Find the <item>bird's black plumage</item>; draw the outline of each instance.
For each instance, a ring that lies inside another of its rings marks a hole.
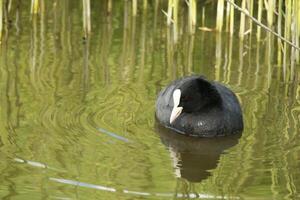
[[[156,103],[156,117],[159,123],[168,128],[175,130],[176,132],[188,135],[200,137],[208,137],[221,136],[241,132],[243,128],[243,120],[242,113],[238,99],[233,92],[223,85],[217,82],[207,80],[207,79],[202,76],[189,76],[174,81],[159,93]],[[178,106],[182,107],[182,113],[170,124],[170,118],[174,104],[173,99],[173,93],[176,89],[180,89],[181,93],[180,102]]]

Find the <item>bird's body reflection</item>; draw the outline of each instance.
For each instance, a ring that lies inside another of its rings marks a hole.
[[[173,161],[176,177],[185,179],[190,182],[200,182],[205,179],[210,175],[209,171],[217,167],[220,156],[225,150],[230,148],[237,144],[241,134],[231,135],[233,136],[210,138],[199,138],[189,137],[179,134],[175,134],[170,130],[163,127],[156,123],[156,128],[159,135],[163,144],[169,149],[171,157]]]

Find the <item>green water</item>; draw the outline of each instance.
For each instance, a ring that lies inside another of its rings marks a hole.
[[[12,20],[4,36],[0,52],[0,157],[0,199],[167,199],[184,198],[275,199],[298,199],[300,182],[300,144],[299,140],[300,106],[299,67],[287,60],[286,65],[278,64],[277,55],[272,43],[277,41],[269,35],[260,43],[255,43],[255,37],[246,39],[242,44],[235,35],[231,40],[226,34],[197,30],[194,37],[186,34],[188,29],[184,22],[181,27],[178,44],[173,43],[171,30],[167,29],[165,15],[151,3],[146,12],[140,9],[136,18],[131,17],[131,3],[113,3],[112,14],[106,13],[106,4],[94,3],[92,10],[92,32],[89,40],[83,40],[81,4],[68,1],[55,1],[46,5],[44,14],[31,18],[29,5],[24,4],[19,7],[13,7],[10,16]],[[190,74],[201,74],[212,80],[218,80],[232,89],[240,99],[243,108],[245,128],[243,134],[235,137],[207,140],[196,140],[175,135],[158,127],[154,117],[156,96],[163,87],[176,78]]]

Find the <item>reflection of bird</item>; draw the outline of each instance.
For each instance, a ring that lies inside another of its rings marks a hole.
[[[221,154],[227,149],[237,144],[241,134],[238,134],[226,137],[204,138],[196,140],[191,137],[186,137],[182,135],[177,134],[173,134],[171,130],[160,126],[156,122],[156,129],[160,137],[163,144],[168,147],[170,151],[170,155],[172,159],[176,177],[180,178],[184,178],[190,182],[200,182],[208,177],[210,174],[209,170],[216,168]]]
[[[211,81],[209,81],[202,76],[188,76],[174,81],[159,93],[156,105],[156,116],[159,122],[164,126],[172,129],[182,134],[201,137],[210,137],[236,133],[242,131],[243,125],[242,112],[238,100],[233,92],[226,87],[219,83]]]

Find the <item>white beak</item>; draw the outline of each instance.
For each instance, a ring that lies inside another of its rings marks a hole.
[[[178,107],[178,106],[180,102],[181,93],[180,89],[176,89],[173,93],[173,96],[174,106],[171,113],[170,120],[170,125],[181,113],[183,108],[182,107]]]

